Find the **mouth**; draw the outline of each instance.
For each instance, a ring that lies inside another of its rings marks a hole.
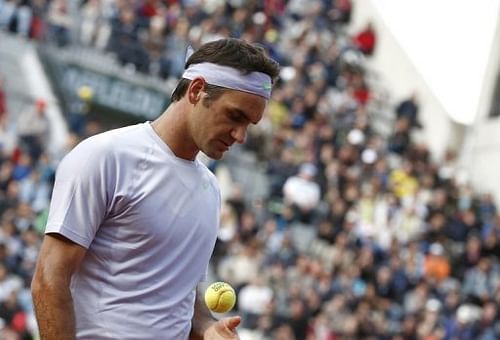
[[[230,145],[231,144],[228,144],[222,140],[218,140],[219,143],[226,152],[229,149]]]

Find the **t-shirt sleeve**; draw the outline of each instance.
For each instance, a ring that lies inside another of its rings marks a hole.
[[[91,138],[81,143],[64,158],[57,169],[56,176],[45,233],[57,233],[86,248],[90,246],[98,229],[106,215],[113,192],[113,177],[114,157],[110,145],[104,141]]]

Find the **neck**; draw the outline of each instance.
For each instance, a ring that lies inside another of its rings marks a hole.
[[[188,111],[185,103],[183,103],[183,99],[180,101],[172,103],[163,114],[150,124],[158,135],[168,146],[177,157],[187,160],[194,160],[199,151],[199,150],[190,135],[187,122],[188,122],[187,117]]]

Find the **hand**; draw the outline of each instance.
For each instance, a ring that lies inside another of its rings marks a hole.
[[[231,317],[222,319],[216,322],[205,330],[203,340],[239,340],[239,337],[236,331],[236,327],[240,324],[241,320],[240,316]]]

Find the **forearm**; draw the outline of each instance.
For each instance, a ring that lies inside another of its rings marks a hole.
[[[205,304],[201,295],[197,290],[196,294],[196,298],[194,308],[194,313],[192,321],[192,327],[191,331],[190,340],[194,340],[203,339],[203,335],[206,329],[208,328],[217,321],[213,316]]]
[[[72,297],[70,290],[70,284],[73,274],[79,266],[86,252],[85,248],[67,239],[63,236],[58,234],[46,234],[40,250],[38,260],[31,287],[35,311],[39,329],[41,340],[71,340],[75,339],[75,316]]]
[[[75,319],[72,299],[69,287],[62,287],[57,285],[37,284],[33,290],[33,297],[35,312],[38,324],[41,340],[71,340],[75,339]]]

